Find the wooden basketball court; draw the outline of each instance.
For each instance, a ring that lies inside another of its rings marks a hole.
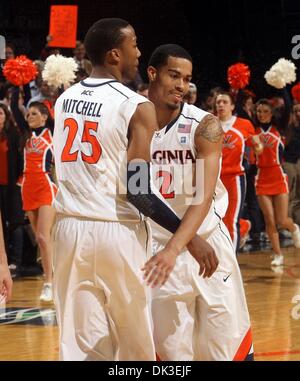
[[[243,276],[252,325],[256,361],[295,360],[300,360],[300,251],[293,248],[284,249],[285,259],[285,265],[282,271],[270,268],[270,252],[257,252],[249,254],[240,254],[238,258]],[[54,306],[40,303],[39,296],[43,282],[41,277],[15,279],[12,301],[5,306],[0,306],[0,360],[58,360],[58,331],[56,323]]]

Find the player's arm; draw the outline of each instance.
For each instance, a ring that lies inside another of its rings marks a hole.
[[[222,140],[223,132],[219,122],[213,115],[208,115],[200,122],[195,134],[195,143],[197,151],[197,159],[201,159],[200,168],[198,168],[198,175],[204,175],[204,189],[200,191],[202,197],[197,200],[198,195],[197,191],[194,200],[196,201],[194,205],[189,206],[176,232],[166,245],[166,248],[170,248],[180,253],[186,245],[190,252],[200,265],[200,273],[205,269],[205,276],[210,276],[216,269],[218,265],[218,260],[212,248],[207,242],[196,235],[199,228],[203,222],[210,208],[215,191],[217,179],[218,179],[220,167],[220,160],[222,149]],[[144,267],[146,277],[151,273],[157,264],[160,253],[149,260]]]
[[[1,301],[4,297],[6,299],[4,300],[9,300],[11,296],[12,290],[12,280],[10,272],[8,266],[3,236],[3,232],[1,215],[0,213],[0,299]]]
[[[127,176],[127,198],[140,212],[154,221],[169,231],[174,233],[180,224],[180,220],[155,187],[151,180],[151,173],[150,150],[151,143],[154,132],[157,128],[157,123],[155,110],[152,103],[148,102],[138,105],[137,109],[131,119],[129,127],[129,141],[127,157],[128,161]]]
[[[207,115],[202,119],[197,128],[195,134],[195,144],[197,152],[195,175],[195,182],[196,190],[193,204],[189,206],[174,237],[173,236],[170,243],[179,248],[183,248],[196,234],[208,213],[212,203],[220,170],[220,161],[222,150],[222,144],[223,130],[217,118],[212,115]],[[203,177],[202,185],[204,189],[197,189],[197,177]]]

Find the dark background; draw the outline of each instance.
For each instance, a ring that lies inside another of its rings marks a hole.
[[[263,77],[264,73],[281,57],[292,59],[291,52],[293,46],[291,42],[292,36],[300,34],[300,0],[275,0],[271,1],[255,0],[208,0],[204,1],[164,0],[85,0],[71,1],[43,0],[30,2],[14,0],[0,0],[0,34],[4,35],[8,41],[14,42],[17,48],[17,53],[27,54],[31,59],[36,59],[44,45],[49,29],[50,4],[79,4],[77,39],[83,39],[86,31],[93,22],[103,17],[121,17],[128,20],[135,28],[138,38],[138,44],[142,53],[140,70],[142,76],[146,81],[145,70],[150,54],[156,46],[165,43],[179,43],[190,51],[194,59],[194,76],[193,81],[197,84],[200,94],[204,94],[215,85],[227,86],[226,73],[228,66],[238,61],[246,62],[251,68],[251,89],[260,96],[270,96],[275,90],[267,85]],[[71,50],[63,50],[64,55],[72,55]],[[294,61],[298,68],[300,62]]]

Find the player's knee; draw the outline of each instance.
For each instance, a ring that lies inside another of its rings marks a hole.
[[[86,354],[86,360],[110,361],[114,360],[113,350],[111,340],[111,336],[107,335],[100,336],[96,334],[94,335],[89,335],[89,331],[88,331],[87,327],[83,328],[76,329],[76,341],[81,351]]]

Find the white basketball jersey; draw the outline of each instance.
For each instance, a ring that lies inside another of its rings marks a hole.
[[[182,218],[189,206],[193,203],[201,202],[203,194],[204,182],[203,160],[196,160],[196,151],[194,139],[195,132],[200,122],[208,113],[194,106],[184,103],[181,112],[177,119],[154,134],[152,141],[151,156],[153,165],[152,169],[153,183],[159,188],[161,193],[179,217]],[[213,201],[209,211],[198,232],[201,236],[206,236],[210,234],[224,216],[228,205],[228,199],[227,192],[222,182],[218,178]],[[170,238],[170,233],[151,221],[153,229],[153,238],[160,242],[165,241]],[[196,198],[193,197],[196,190]]]
[[[126,200],[127,140],[128,126],[138,104],[148,101],[147,99],[137,94],[117,81],[105,79],[88,78],[66,90],[57,100],[55,106],[55,125],[53,141],[56,173],[59,189],[54,204],[58,213],[75,216],[108,221],[136,221],[140,219],[139,211]]]

